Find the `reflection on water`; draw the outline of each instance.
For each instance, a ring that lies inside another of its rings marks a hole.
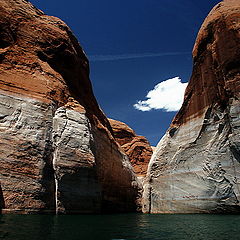
[[[48,215],[0,215],[0,239],[11,240],[64,240],[119,240],[123,239],[132,240],[190,240],[206,240],[204,239],[217,240],[240,239],[240,215],[203,215],[199,214],[193,215],[166,215],[130,214],[119,214],[115,215],[62,215],[58,216]]]

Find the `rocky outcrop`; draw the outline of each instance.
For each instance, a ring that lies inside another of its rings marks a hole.
[[[100,109],[93,94],[89,76],[89,63],[80,45],[66,24],[57,18],[47,16],[25,0],[6,0],[0,2],[0,124],[0,208],[4,212],[26,212],[89,213],[113,211],[134,211],[136,207],[136,202],[139,186],[127,157],[112,137],[112,130],[107,119]]]
[[[135,173],[139,176],[145,176],[147,170],[148,164],[152,155],[152,149],[149,143],[145,137],[141,136],[137,136],[135,132],[128,126],[125,123],[111,119],[109,119],[109,121],[113,130],[114,136],[116,140],[121,146],[129,158],[130,161],[134,169]]]
[[[240,94],[240,33],[240,0],[226,0],[214,7],[200,29],[193,51],[193,73],[185,93],[184,103],[164,137],[160,141],[151,159],[144,189],[144,212],[159,213],[234,212],[240,211],[240,127],[240,104],[239,100]]]

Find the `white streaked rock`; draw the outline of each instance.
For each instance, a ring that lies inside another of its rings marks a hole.
[[[188,122],[180,127],[170,137],[170,128],[158,145],[151,159],[146,180],[144,185],[143,204],[143,212],[160,213],[168,212],[173,213],[196,212],[215,212],[232,211],[239,208],[240,192],[240,123],[240,104],[238,100],[230,99],[231,105],[222,112],[217,106],[210,108],[201,116]]]

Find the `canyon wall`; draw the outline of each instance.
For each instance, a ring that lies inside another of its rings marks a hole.
[[[74,213],[87,213],[135,211],[140,187],[127,156],[121,149],[112,136],[113,132],[107,119],[99,107],[93,94],[91,83],[89,79],[89,64],[84,52],[68,26],[58,18],[47,16],[26,0],[6,0],[0,2],[0,211],[5,212],[16,212],[20,213],[39,212]]]
[[[202,25],[197,37],[193,52],[193,72],[185,93],[184,102],[180,110],[175,117],[169,129],[159,143],[150,161],[146,180],[144,186],[143,211],[153,213],[183,213],[240,212],[240,104],[239,100],[240,92],[240,0],[226,0],[215,6]]]
[[[148,164],[152,155],[153,151],[149,143],[145,137],[136,135],[136,134],[133,129],[132,130],[129,126],[122,122],[116,120],[110,119],[109,120],[110,124],[113,130],[113,134],[116,140],[121,146],[129,158],[130,162],[133,167],[134,171],[138,176],[143,177],[146,175]]]

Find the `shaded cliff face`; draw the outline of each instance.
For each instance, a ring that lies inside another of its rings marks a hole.
[[[79,212],[83,213],[109,211],[134,211],[139,187],[127,157],[117,144],[111,134],[112,130],[107,119],[100,109],[93,94],[89,76],[89,65],[86,57],[78,42],[67,25],[57,18],[47,16],[42,12],[34,7],[27,0],[6,0],[0,2],[0,139],[0,207],[3,211],[38,212],[44,211],[69,213],[74,212]]]
[[[154,213],[161,212],[173,213],[200,212],[231,212],[239,211],[240,190],[240,105],[239,101],[240,93],[240,33],[240,0],[228,0],[220,3],[212,10],[199,31],[193,51],[193,73],[185,93],[184,103],[172,123],[169,129],[158,145],[151,159],[144,189],[144,212],[150,212]]]
[[[125,123],[111,119],[109,119],[110,124],[113,130],[115,139],[121,146],[129,158],[130,161],[134,169],[134,172],[139,176],[145,176],[147,171],[148,164],[152,155],[152,149],[149,143],[145,137],[141,136],[137,136],[135,132],[128,126]]]

